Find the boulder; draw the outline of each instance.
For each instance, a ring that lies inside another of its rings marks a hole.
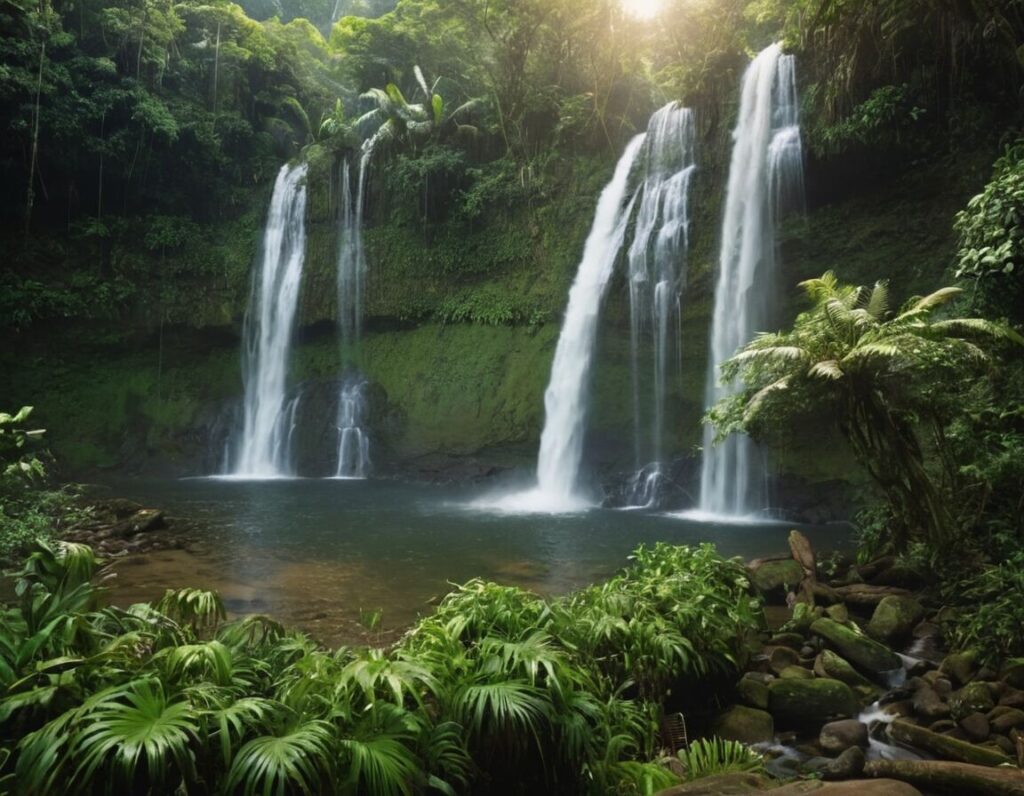
[[[866,762],[866,756],[864,750],[856,745],[847,749],[821,771],[824,780],[847,780],[855,778],[863,772]]]
[[[826,643],[851,663],[878,679],[888,672],[902,668],[902,661],[896,654],[883,645],[858,633],[855,629],[838,623],[831,619],[822,618],[814,622],[811,627],[811,632],[825,639]]]
[[[1024,708],[1024,691],[1014,688],[1007,688],[1000,697],[998,705],[1011,707]]]
[[[857,719],[847,719],[827,723],[822,728],[819,734],[819,744],[824,751],[831,754],[839,753],[854,746],[867,748],[869,744],[868,727]]]
[[[881,777],[907,782],[931,792],[955,794],[959,796],[1024,796],[1024,775],[1018,769],[999,769],[956,762],[913,760],[878,760],[867,763],[865,773],[873,777]]]
[[[959,719],[974,712],[986,713],[994,708],[995,704],[991,691],[985,683],[975,680],[952,694],[949,701],[952,714],[954,718]]]
[[[921,792],[912,785],[892,779],[874,779],[872,780],[850,780],[843,782],[826,782],[812,780],[790,783],[768,791],[773,796],[802,796],[811,792],[816,796],[921,796]]]
[[[736,693],[742,703],[750,707],[767,710],[769,703],[769,691],[767,683],[758,678],[745,676],[736,684]]]
[[[748,744],[752,744],[770,741],[774,738],[774,721],[772,715],[765,711],[741,705],[734,705],[718,716],[713,723],[712,732],[719,737]]]
[[[858,707],[856,696],[847,684],[833,679],[780,679],[769,684],[769,710],[778,722],[786,726],[807,727],[819,727],[831,719],[852,717],[857,711]]]
[[[781,679],[814,679],[814,673],[800,665],[792,665],[794,666],[789,666],[782,670],[779,675]]]
[[[931,686],[924,684],[915,691],[912,703],[915,713],[926,719],[940,719],[948,717],[950,713],[950,708],[942,699],[936,690]]]
[[[768,784],[768,780],[762,776],[746,772],[734,772],[704,777],[694,781],[673,786],[658,792],[656,796],[733,796],[762,791]]]
[[[1024,658],[1019,657],[1009,659],[1004,662],[1000,670],[1000,678],[1010,686],[1016,689],[1024,689]]]
[[[1024,711],[1016,708],[1004,706],[1000,706],[993,709],[988,715],[992,731],[1003,734],[1007,734],[1014,728],[1024,727]]]
[[[997,766],[1011,761],[1005,754],[945,735],[936,733],[923,727],[917,726],[899,718],[890,724],[887,731],[890,738],[895,742],[905,744],[944,759],[984,766]]]
[[[887,644],[899,643],[909,638],[914,628],[924,616],[924,609],[915,598],[889,595],[885,597],[878,603],[866,628],[867,634],[877,640]]]
[[[969,741],[974,742],[982,742],[987,740],[990,734],[990,722],[984,713],[976,712],[967,715],[960,719],[959,726]]]
[[[847,624],[850,620],[849,611],[845,604],[841,603],[827,607],[825,612],[828,617],[842,624]]]
[[[751,564],[752,573],[751,579],[754,584],[765,596],[769,601],[784,604],[786,595],[800,584],[804,576],[803,570],[800,564],[790,558],[785,559],[763,560]]]
[[[799,664],[800,658],[798,651],[786,646],[778,646],[774,647],[765,647],[765,653],[767,656],[770,669],[777,675],[790,666],[794,666]]]
[[[977,660],[977,653],[969,650],[964,652],[948,654],[940,665],[939,672],[950,677],[955,682],[960,685],[964,685],[971,681],[980,667]]]

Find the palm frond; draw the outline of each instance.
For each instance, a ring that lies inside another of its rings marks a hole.
[[[884,280],[875,283],[867,303],[866,309],[871,316],[877,320],[881,320],[889,310],[889,297],[888,282]]]
[[[411,796],[420,777],[420,763],[417,757],[402,741],[399,737],[381,735],[364,739],[353,738],[343,739],[339,742],[343,759],[348,765],[347,781],[353,793],[366,793],[375,796]]]
[[[790,381],[790,377],[786,376],[767,385],[759,390],[747,401],[743,416],[744,423],[748,423],[752,421],[759,412],[765,400],[770,397],[773,393],[784,391],[789,387]]]
[[[252,796],[258,792],[263,794],[284,793],[296,790],[308,795],[324,792],[325,781],[331,772],[334,753],[331,724],[318,720],[311,720],[278,735],[265,735],[250,740],[238,751],[228,772],[225,782],[225,791],[230,792],[240,788],[246,796]]]
[[[961,288],[949,286],[941,288],[926,296],[917,299],[913,301],[909,308],[910,311],[930,311],[952,300],[958,296],[963,292]]]
[[[843,378],[845,374],[842,369],[839,362],[835,360],[826,360],[815,363],[809,370],[807,374],[813,377],[834,380],[839,380]]]
[[[1020,345],[1024,345],[1024,338],[1009,326],[985,319],[977,318],[959,318],[931,323],[931,328],[944,336],[965,338],[976,337],[986,337],[1001,340],[1007,340]]]

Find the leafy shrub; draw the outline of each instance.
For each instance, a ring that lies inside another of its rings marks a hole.
[[[824,128],[819,134],[824,151],[840,152],[855,145],[874,147],[899,143],[906,133],[924,114],[926,110],[914,104],[909,85],[904,84],[883,86],[874,90],[866,100],[858,105],[842,121]]]
[[[981,572],[949,589],[947,596],[957,608],[947,629],[956,647],[977,649],[988,662],[996,662],[1004,657],[1024,655],[1024,552],[1018,551],[1001,564]]]

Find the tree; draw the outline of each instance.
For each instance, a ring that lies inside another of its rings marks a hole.
[[[944,287],[923,298],[913,298],[896,313],[890,313],[887,283],[878,281],[872,288],[843,285],[831,272],[800,284],[813,306],[799,316],[790,331],[761,334],[721,367],[724,380],[742,377],[747,390],[718,404],[708,415],[721,435],[737,429],[761,436],[773,425],[789,427],[822,410],[832,415],[860,464],[884,494],[895,520],[891,537],[897,549],[903,549],[911,539],[922,538],[934,546],[949,540],[956,529],[951,505],[930,471],[926,447],[919,436],[919,429],[929,425],[935,432],[934,452],[943,467],[946,454],[942,433],[950,406],[951,386],[962,383],[991,360],[979,343],[1002,341],[1024,344],[1024,340],[1014,331],[995,322],[976,318],[933,319],[934,312],[960,295],[960,288]]]

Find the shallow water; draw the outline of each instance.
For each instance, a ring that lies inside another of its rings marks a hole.
[[[231,613],[267,613],[332,645],[368,637],[359,615],[382,611],[381,642],[431,608],[429,604],[450,590],[452,584],[479,577],[548,594],[562,593],[613,574],[638,544],[664,541],[679,545],[713,541],[723,554],[748,558],[787,551],[787,535],[793,524],[754,522],[726,525],[637,510],[592,509],[574,514],[507,514],[471,507],[484,491],[479,486],[448,487],[392,481],[187,479],[158,481],[128,480],[109,483],[111,493],[164,509],[169,516],[198,521],[199,530],[187,534],[194,542],[187,549],[152,553],[119,561],[112,596],[118,605],[153,599],[167,588],[187,585],[220,590]],[[848,526],[801,527],[818,550],[844,547],[850,535]]]

